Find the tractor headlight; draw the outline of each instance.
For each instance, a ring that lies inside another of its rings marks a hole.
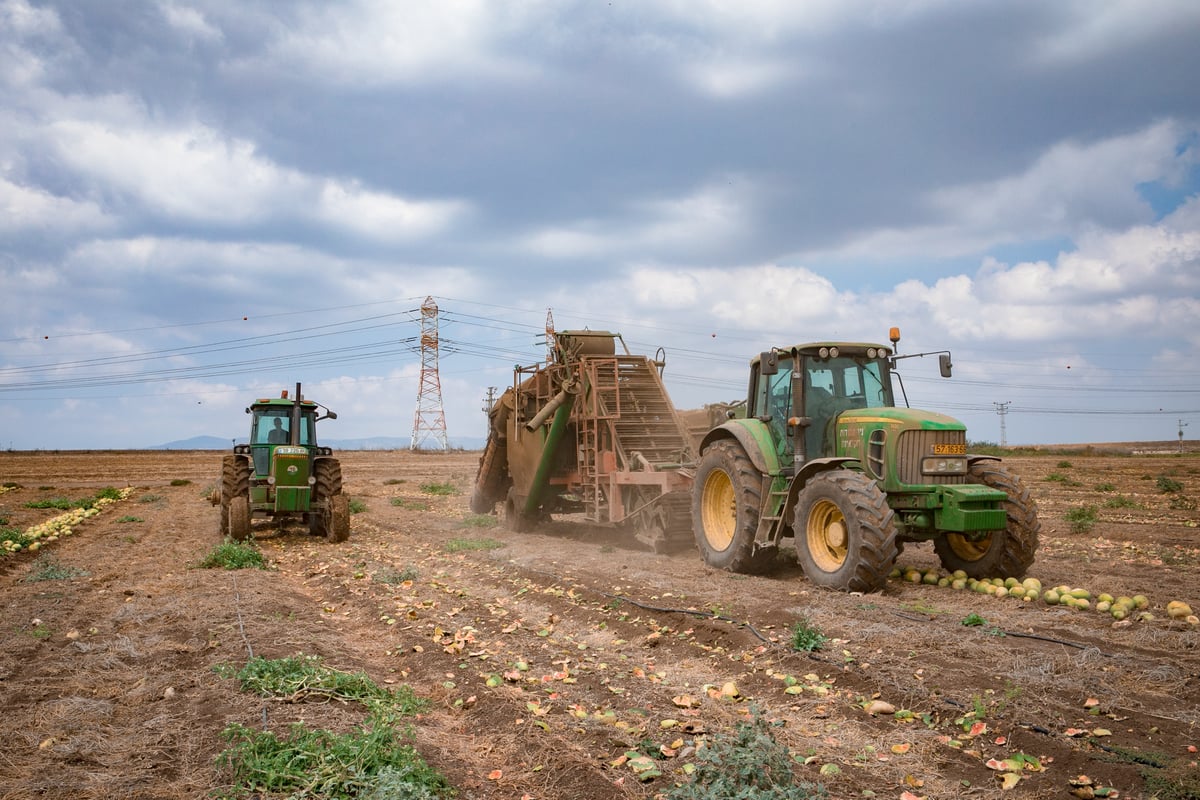
[[[267,483],[271,485],[275,485],[276,481],[275,477],[272,475],[267,477]]]
[[[315,476],[311,475],[310,475],[307,480],[308,484],[311,486],[315,485],[316,481],[316,480]]]
[[[966,459],[959,458],[930,457],[922,459],[922,473],[928,475],[967,475],[968,467]]]

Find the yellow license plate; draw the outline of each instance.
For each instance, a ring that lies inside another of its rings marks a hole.
[[[966,444],[935,444],[933,447],[933,455],[966,455]]]

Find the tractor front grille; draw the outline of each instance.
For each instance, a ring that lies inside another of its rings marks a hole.
[[[941,444],[966,445],[966,431],[955,431],[917,430],[902,432],[897,447],[897,474],[901,483],[912,485],[945,484],[964,484],[969,481],[966,475],[946,475],[942,476],[924,475],[921,471],[921,463],[923,458],[934,455],[934,445]]]

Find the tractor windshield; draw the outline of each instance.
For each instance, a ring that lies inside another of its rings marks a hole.
[[[829,453],[833,445],[832,422],[844,411],[858,408],[892,406],[892,398],[888,376],[882,370],[880,360],[849,356],[840,356],[822,360],[809,357],[805,373],[806,412],[813,420],[806,434],[806,447],[810,458]]]
[[[814,359],[810,360],[807,373],[810,387],[817,390],[815,394],[823,398],[827,395],[832,414],[854,408],[892,406],[891,391],[881,370],[880,360],[842,356],[821,361]]]
[[[254,427],[251,440],[251,444],[286,444],[290,443],[291,411],[290,407],[281,406],[255,410]],[[301,427],[299,433],[299,445],[307,445],[315,443],[314,419],[315,415],[311,412],[304,412],[301,418]]]

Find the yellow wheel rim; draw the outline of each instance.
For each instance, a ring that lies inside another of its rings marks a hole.
[[[723,551],[730,547],[733,541],[737,522],[736,504],[732,482],[728,474],[722,470],[713,470],[707,477],[703,486],[701,511],[704,536],[709,546],[715,551]]]
[[[973,541],[959,534],[946,534],[946,540],[954,554],[963,560],[972,562],[981,559],[991,548],[993,534],[989,534],[979,539]]]
[[[848,532],[846,519],[836,504],[828,500],[819,500],[813,507],[808,518],[806,528],[806,540],[810,556],[818,568],[825,572],[835,572],[846,562],[848,550]]]

